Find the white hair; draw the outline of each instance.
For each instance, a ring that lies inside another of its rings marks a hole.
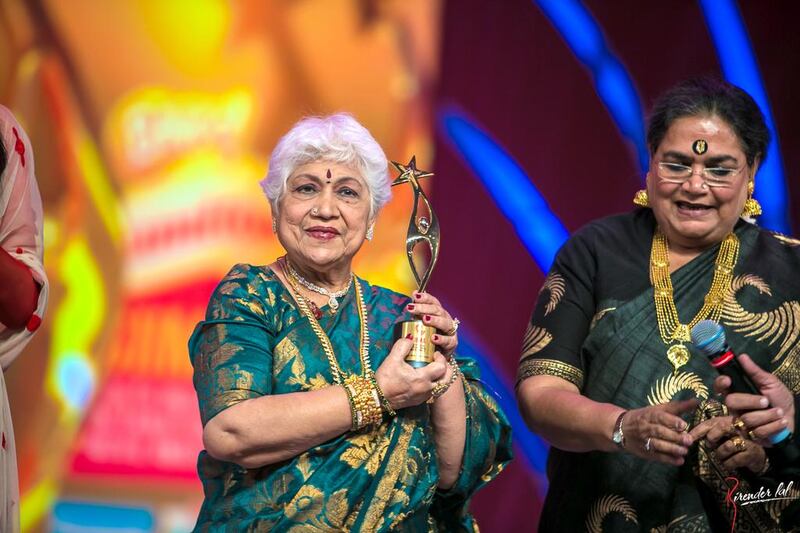
[[[391,186],[388,175],[388,162],[382,149],[366,128],[348,113],[338,113],[323,117],[307,117],[300,120],[279,141],[271,154],[268,172],[260,184],[272,207],[273,212],[277,212],[277,203],[286,191],[287,180],[299,166],[317,161],[325,161],[345,165],[358,170],[365,180],[369,190],[371,202],[370,217],[374,216],[391,199]]]

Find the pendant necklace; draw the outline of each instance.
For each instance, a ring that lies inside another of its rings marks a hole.
[[[733,273],[739,255],[739,238],[732,232],[722,241],[716,258],[712,283],[704,299],[703,306],[688,324],[681,323],[674,301],[669,265],[669,250],[668,241],[660,229],[656,229],[652,243],[650,262],[650,279],[654,289],[654,297],[657,321],[662,340],[668,347],[667,358],[673,367],[673,375],[689,361],[690,353],[685,343],[691,342],[690,331],[699,321],[708,319],[719,323],[727,294],[730,290]]]

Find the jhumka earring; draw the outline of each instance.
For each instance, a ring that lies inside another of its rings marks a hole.
[[[633,199],[633,203],[638,206],[643,207],[650,207],[648,194],[646,190],[642,188],[642,190],[637,191]]]
[[[748,183],[748,197],[744,204],[741,216],[747,218],[752,218],[761,215],[763,212],[762,208],[758,201],[753,197],[754,189],[754,181],[750,180]]]
[[[374,225],[371,225],[368,229],[365,236],[366,240],[372,241],[371,240],[373,239],[374,235]]]

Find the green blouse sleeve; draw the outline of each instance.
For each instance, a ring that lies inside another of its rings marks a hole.
[[[193,381],[198,397],[201,418],[204,425],[221,411],[239,402],[271,393],[272,350],[274,333],[268,325],[267,310],[271,299],[265,289],[264,282],[255,272],[255,268],[247,265],[236,265],[220,283],[215,290],[209,302],[205,319],[198,324],[189,341],[189,353],[194,370]]]
[[[454,485],[446,491],[437,491],[431,511],[442,531],[476,530],[473,519],[468,513],[468,501],[477,490],[497,476],[513,457],[511,425],[491,394],[485,390],[481,382],[479,369],[474,360],[466,358],[457,358],[464,377],[466,410],[466,433],[464,454],[461,471]]]

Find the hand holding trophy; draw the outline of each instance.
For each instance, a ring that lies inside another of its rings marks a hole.
[[[438,220],[426,196],[419,183],[420,179],[433,176],[433,173],[417,169],[414,155],[407,165],[392,161],[392,165],[401,173],[392,183],[392,186],[409,183],[414,193],[413,208],[409,223],[406,242],[406,250],[409,264],[417,284],[417,291],[424,292],[438,257],[440,244],[440,232]],[[433,362],[435,347],[431,339],[436,329],[427,325],[421,320],[411,320],[400,323],[396,333],[397,339],[412,334],[414,345],[405,360],[416,369]],[[421,277],[414,259],[414,251],[418,244],[425,244],[429,247],[430,259]],[[426,213],[420,214],[420,203],[423,203]]]

